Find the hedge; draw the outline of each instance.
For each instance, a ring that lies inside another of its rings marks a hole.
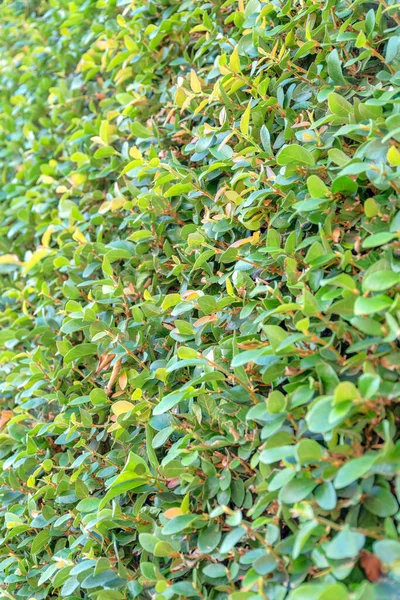
[[[395,0],[270,0],[30,0],[3,0],[0,9],[0,365],[0,463],[0,598],[40,600],[47,598],[253,600],[395,600],[400,580],[399,292],[400,276],[400,12]]]

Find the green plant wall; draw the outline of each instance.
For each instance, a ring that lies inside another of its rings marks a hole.
[[[89,598],[96,600],[397,600],[400,576],[399,295],[400,273],[400,9],[395,0],[370,2],[343,0],[211,0],[61,0],[3,1],[0,6],[0,522],[0,598],[32,600]]]

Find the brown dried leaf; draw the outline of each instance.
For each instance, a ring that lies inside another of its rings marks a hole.
[[[212,323],[218,321],[218,318],[216,314],[210,314],[212,315],[207,315],[200,318],[193,323],[194,328],[195,327],[200,327],[209,323]]]
[[[382,564],[378,557],[374,554],[365,550],[361,552],[360,564],[363,569],[368,580],[373,583],[378,581],[382,574]]]
[[[0,418],[0,430],[13,416],[13,411],[9,410],[2,410]]]
[[[113,368],[109,381],[106,388],[105,389],[106,394],[109,396],[113,393],[113,388],[116,381],[119,375],[121,368],[121,366],[122,362],[120,358],[114,365]]]
[[[127,385],[127,375],[126,371],[125,371],[121,373],[119,377],[119,385],[121,389],[121,390],[125,390],[125,389]]]
[[[105,353],[100,356],[95,372],[96,375],[107,368],[110,363],[114,358],[116,354],[109,354]]]

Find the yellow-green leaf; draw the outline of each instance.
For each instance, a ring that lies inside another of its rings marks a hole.
[[[400,166],[400,153],[398,149],[394,146],[391,146],[388,151],[387,155],[387,159],[390,164],[394,166]]]
[[[0,264],[9,264],[20,265],[22,264],[17,255],[13,254],[6,254],[0,256]]]
[[[27,273],[33,268],[44,258],[49,255],[53,253],[49,248],[41,248],[32,254],[31,258],[25,263],[25,264],[23,272]]]
[[[135,406],[131,403],[126,401],[117,401],[111,407],[112,411],[117,417],[123,414],[125,414],[132,410]]]
[[[247,135],[249,131],[250,114],[251,106],[251,100],[241,118],[240,125],[240,130],[243,135]]]
[[[201,83],[195,71],[192,69],[190,72],[190,86],[193,92],[197,94],[197,93],[201,93],[202,90]]]
[[[229,64],[230,69],[234,72],[236,73],[240,73],[241,71],[240,60],[238,52],[238,46],[236,45],[230,57]]]

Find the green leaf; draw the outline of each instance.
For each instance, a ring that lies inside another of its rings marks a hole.
[[[129,239],[135,242],[143,241],[145,239],[151,239],[153,236],[152,232],[145,230],[139,230],[132,233],[129,237]]]
[[[386,539],[384,540],[375,541],[373,545],[373,551],[384,564],[389,565],[400,560],[400,541]]]
[[[331,366],[326,363],[319,363],[316,367],[316,371],[321,383],[323,386],[323,391],[328,394],[332,394],[340,382],[338,377],[335,371]]]
[[[277,561],[273,556],[269,554],[265,554],[264,556],[261,556],[256,559],[253,566],[255,572],[260,575],[266,575],[272,572],[276,569],[277,565]]]
[[[238,46],[236,45],[231,55],[230,54],[229,66],[231,70],[235,73],[240,73],[241,71],[240,60],[238,50]]]
[[[139,535],[139,543],[142,548],[148,552],[154,554],[155,549],[160,540],[154,535],[153,535],[149,533],[142,533],[140,534]]]
[[[400,153],[398,149],[394,146],[391,146],[388,151],[387,155],[387,159],[390,164],[394,166],[400,166]]]
[[[131,132],[135,137],[142,138],[146,139],[152,137],[152,133],[145,127],[140,123],[136,121],[132,122],[130,126]]]
[[[217,524],[214,524],[201,529],[198,538],[198,543],[200,551],[206,554],[210,554],[219,544],[221,539],[222,533]]]
[[[352,531],[346,526],[333,540],[325,545],[325,551],[328,558],[338,560],[348,558],[352,558],[358,555],[360,551],[363,547],[366,539],[364,535],[358,532]]]
[[[307,180],[307,184],[308,190],[312,198],[320,198],[327,195],[329,191],[328,187],[325,184],[319,177],[315,175],[310,175]]]
[[[363,505],[368,511],[377,516],[383,518],[391,516],[397,513],[400,508],[396,499],[390,491],[380,486],[373,486],[367,497],[365,499]]]
[[[68,351],[64,357],[64,364],[68,364],[74,361],[88,356],[92,356],[96,355],[97,351],[97,345],[93,343],[84,343],[79,345],[75,346]]]
[[[337,501],[337,495],[334,487],[331,482],[325,482],[320,485],[314,490],[314,496],[318,505],[324,510],[328,511],[335,509]]]
[[[396,234],[388,232],[381,232],[368,236],[363,242],[362,247],[367,249],[384,245],[396,238]]]
[[[339,404],[343,402],[351,401],[359,399],[359,393],[355,385],[352,382],[346,381],[340,383],[336,388],[334,394],[333,405]]]
[[[328,95],[328,105],[330,110],[333,114],[338,116],[347,118],[352,115],[354,110],[353,107],[342,95],[333,92]]]
[[[197,302],[199,306],[200,309],[206,314],[210,314],[214,312],[216,308],[217,304],[217,303],[216,299],[212,296],[205,295],[198,298]]]
[[[358,383],[358,387],[362,397],[368,399],[375,395],[374,394],[378,392],[381,382],[380,376],[369,373],[365,373],[360,376]]]
[[[270,393],[268,400],[268,409],[269,413],[273,414],[277,414],[283,412],[286,407],[286,400],[284,395],[277,390]]]
[[[280,344],[285,341],[288,337],[288,333],[280,327],[275,325],[267,325],[269,326],[264,326],[264,330],[268,337],[268,339],[274,352],[277,352]]]
[[[389,297],[382,295],[371,297],[357,297],[354,307],[354,315],[365,315],[374,314],[383,310],[391,308],[392,301]]]
[[[165,311],[181,302],[181,294],[177,294],[173,293],[175,294],[168,294],[164,299],[161,306],[161,309]]]
[[[80,501],[76,507],[76,508],[79,512],[86,513],[96,512],[98,510],[101,500],[101,499],[94,497],[90,498],[86,498]]]
[[[50,532],[48,529],[44,529],[38,532],[38,533],[33,540],[31,547],[31,555],[35,555],[41,551],[42,549],[48,545],[50,538]]]
[[[250,114],[251,108],[251,101],[250,101],[240,120],[240,130],[243,135],[248,135],[249,131]]]
[[[310,537],[317,527],[319,526],[317,521],[311,520],[303,525],[299,530],[296,535],[295,542],[293,548],[292,554],[294,559],[299,557],[304,546],[307,542]]]
[[[32,255],[26,263],[25,261],[23,272],[26,273],[30,272],[30,271],[46,257],[52,254],[51,250],[48,248],[43,248],[35,251]]]
[[[118,485],[113,485],[105,495],[101,502],[99,506],[99,510],[102,510],[107,504],[109,502],[115,498],[127,492],[131,492],[135,489],[135,493],[139,493],[147,483],[148,479],[144,477],[140,477],[132,475],[127,481]]]
[[[342,466],[338,471],[334,481],[334,485],[336,489],[340,489],[349,485],[358,479],[363,477],[368,474],[371,468],[377,460],[376,454],[369,453],[359,458],[351,460]]]
[[[345,415],[337,415],[334,419],[330,419],[332,410],[332,400],[330,396],[316,401],[309,410],[306,417],[307,423],[310,431],[314,433],[324,433],[330,431],[343,420]]]
[[[338,149],[339,148],[332,148],[328,151],[328,155],[331,161],[335,163],[335,164],[339,166],[343,166],[346,164],[350,161],[350,157],[346,155],[343,151]]]
[[[171,544],[165,541],[159,541],[156,545],[154,551],[154,556],[157,557],[170,557],[176,553],[176,552]]]
[[[368,198],[364,203],[364,211],[367,218],[371,219],[379,214],[379,207],[375,200],[372,198]]]
[[[363,289],[374,292],[379,291],[390,289],[396,286],[400,283],[400,274],[393,271],[387,270],[382,270],[384,271],[373,272],[367,275],[363,280]]]
[[[287,600],[349,600],[349,594],[345,585],[341,583],[328,583],[324,584],[312,583],[301,584],[297,589],[290,592]]]
[[[393,62],[398,57],[400,53],[400,37],[399,35],[395,35],[391,37],[390,37],[387,44],[386,51],[386,62],[389,63]]]
[[[191,184],[187,183],[187,184],[180,183],[178,184],[172,185],[164,194],[164,198],[169,198],[184,194],[186,194],[193,190],[193,186]]]
[[[304,464],[313,463],[317,462],[323,455],[323,448],[315,440],[311,439],[302,439],[297,445],[296,454],[299,464],[303,465]]]
[[[338,52],[336,48],[332,49],[334,50],[328,52],[326,59],[327,66],[329,75],[335,85],[342,85],[346,86],[347,82],[342,73],[341,63]]]
[[[191,393],[186,391],[187,392],[173,392],[164,396],[160,403],[154,407],[153,412],[154,415],[160,415],[165,413],[178,404],[183,400],[190,397]]]
[[[338,193],[348,195],[352,195],[356,193],[358,188],[358,183],[350,177],[346,175],[335,178],[337,179],[333,181],[331,190],[333,195]]]
[[[185,515],[180,515],[172,519],[163,527],[162,532],[165,536],[174,534],[179,533],[184,530],[191,527],[194,522],[198,519],[198,515],[188,514],[183,514]]]
[[[301,146],[297,144],[292,144],[284,147],[278,154],[276,160],[279,165],[300,164],[304,164],[312,166],[315,164],[314,158],[310,152]]]
[[[177,353],[179,358],[185,360],[189,360],[198,358],[199,354],[198,353],[195,349],[181,346],[178,350]]]
[[[110,485],[111,488],[116,487],[122,484],[133,482],[140,481],[140,486],[142,483],[142,479],[146,479],[146,477],[149,473],[149,469],[147,463],[138,455],[130,451],[128,458],[124,467],[120,474],[114,479],[112,481]],[[100,508],[104,505],[101,503]]]
[[[97,159],[107,158],[112,156],[116,154],[116,150],[111,146],[106,145],[108,146],[103,146],[98,149],[94,154],[94,158]]]
[[[301,501],[308,497],[313,490],[316,486],[316,482],[312,479],[306,478],[304,477],[295,479],[287,483],[280,491],[279,496],[280,501],[286,504],[293,504]]]
[[[235,546],[243,537],[246,533],[245,529],[238,527],[240,528],[232,529],[228,534],[227,533],[223,539],[219,550],[221,554],[225,554],[231,551]]]
[[[92,589],[100,587],[103,588],[109,588],[116,587],[120,584],[124,584],[125,580],[118,576],[117,573],[110,569],[96,574],[90,575],[83,580],[80,586],[85,589]]]
[[[327,285],[332,285],[346,289],[350,291],[353,291],[357,289],[354,279],[349,275],[343,273],[334,277],[324,280],[323,283]]]
[[[270,448],[263,450],[260,456],[260,461],[265,464],[271,464],[281,460],[290,458],[290,457],[294,456],[295,452],[295,446],[291,446],[285,445],[286,446],[281,446],[274,448]]]
[[[217,578],[226,577],[227,572],[226,571],[226,567],[222,564],[208,564],[210,565],[206,565],[203,569],[203,574],[211,578]]]

